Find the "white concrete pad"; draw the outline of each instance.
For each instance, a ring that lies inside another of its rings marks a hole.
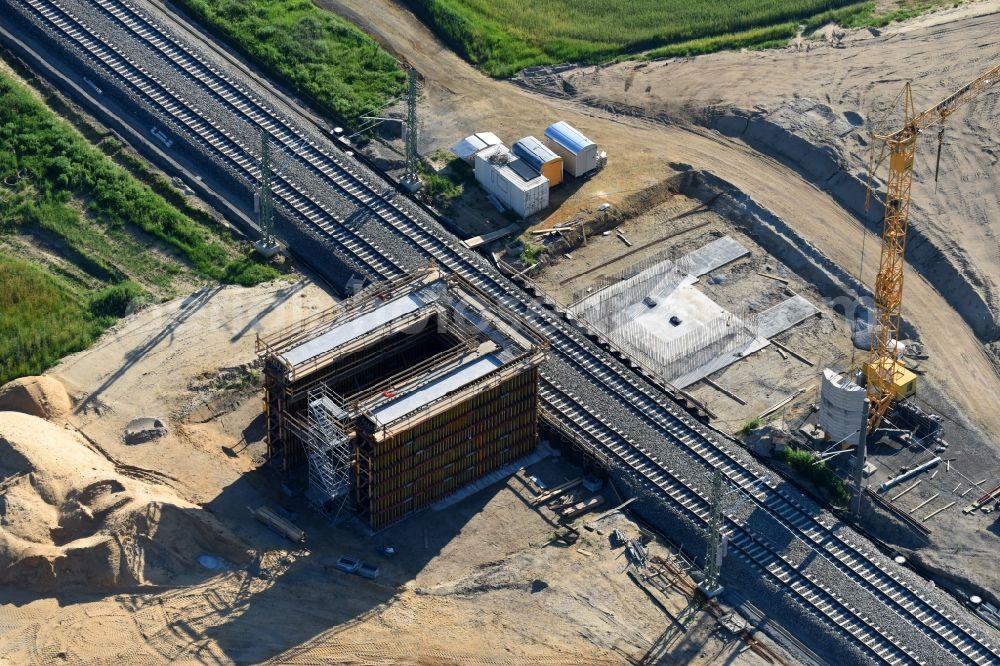
[[[717,239],[706,245],[685,255],[677,264],[692,275],[699,276],[706,274],[720,267],[744,256],[749,255],[751,252],[734,239],[727,235]]]
[[[726,310],[693,286],[695,278],[688,275],[679,287],[668,292],[655,291],[649,296],[657,302],[653,308],[643,303],[636,304],[627,308],[631,324],[640,326],[664,343],[668,343],[686,336],[695,334],[708,323],[727,314]],[[670,317],[676,317],[681,322],[676,326],[670,323]]]

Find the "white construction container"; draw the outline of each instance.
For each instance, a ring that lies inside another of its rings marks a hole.
[[[477,180],[486,191],[492,194],[505,206],[524,218],[531,216],[547,207],[549,199],[549,180],[530,167],[527,163],[511,154],[505,146],[497,145],[482,150],[475,155],[475,173]]]
[[[468,136],[458,142],[451,148],[451,152],[457,157],[472,165],[476,154],[477,153],[491,146],[502,144],[501,140],[494,134],[490,132],[480,132]]]
[[[549,126],[544,133],[546,144],[552,151],[563,158],[563,166],[565,171],[577,177],[581,176],[598,168],[601,164],[600,152],[597,145],[569,124],[563,121],[559,121]]]

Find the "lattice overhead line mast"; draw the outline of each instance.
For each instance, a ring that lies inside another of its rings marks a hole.
[[[261,140],[261,155],[259,189],[257,193],[258,199],[258,225],[260,230],[261,238],[255,245],[258,252],[267,257],[272,256],[278,249],[273,226],[273,203],[271,186],[272,178],[270,159],[270,145],[268,133],[263,129],[260,134]]]
[[[872,158],[869,170],[869,198],[874,173],[888,154],[889,166],[883,224],[880,266],[875,283],[876,321],[871,330],[870,352],[864,370],[871,407],[868,420],[868,432],[876,430],[893,400],[907,397],[915,392],[916,377],[907,371],[897,356],[903,289],[903,264],[907,233],[914,159],[917,138],[921,132],[944,121],[959,108],[1000,81],[1000,64],[981,76],[963,86],[946,98],[920,114],[916,116],[909,82],[904,87],[904,122],[902,128],[888,134],[875,134],[873,138],[880,144],[880,154],[876,157],[875,141],[872,145]],[[937,156],[940,163],[940,142]]]
[[[405,147],[405,169],[402,184],[410,190],[418,189],[420,182],[418,168],[419,156],[418,147],[417,98],[417,78],[416,69],[408,67],[407,116],[404,127]]]
[[[723,508],[722,479],[721,471],[716,467],[712,479],[709,523],[707,527],[708,542],[705,559],[704,579],[700,586],[703,593],[710,598],[716,596],[721,592],[720,577],[722,561],[725,555],[726,542],[722,529],[723,525],[722,514]]]

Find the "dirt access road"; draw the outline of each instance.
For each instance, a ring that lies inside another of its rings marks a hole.
[[[564,118],[600,143],[609,153],[609,165],[601,175],[586,182],[545,222],[550,225],[607,200],[613,203],[627,194],[660,180],[671,172],[669,163],[685,163],[713,173],[736,186],[794,227],[802,236],[852,272],[857,272],[865,229],[828,195],[783,164],[763,155],[744,144],[691,124],[664,124],[639,117],[617,115],[571,100],[562,100],[530,92],[511,83],[488,78],[454,53],[408,10],[389,0],[317,0],[318,4],[353,21],[391,51],[414,66],[425,79],[422,150],[442,149],[470,132],[490,130],[508,142],[527,134],[538,134],[552,121]],[[926,367],[962,410],[994,440],[1000,439],[1000,412],[996,409],[994,396],[1000,393],[1000,377],[974,334],[943,296],[911,270],[907,276],[905,313],[918,327],[931,358]],[[691,67],[705,66],[708,72],[716,59],[725,59],[732,86],[742,86],[747,100],[768,101],[770,94],[749,69],[741,77],[739,67],[760,57],[759,53],[710,55],[694,59]],[[835,76],[847,81],[847,70],[866,70],[871,78],[889,56],[884,47],[892,44],[890,31],[858,48]],[[934,49],[942,32],[957,34],[990,18],[981,16],[940,24],[923,19],[923,26],[904,26],[911,40],[926,35],[925,51]],[[787,76],[823,81],[825,62],[816,58],[826,47],[820,46],[807,53],[798,51],[788,65]],[[869,283],[877,270],[879,240],[868,233],[863,275]],[[927,61],[947,62],[930,52]]]

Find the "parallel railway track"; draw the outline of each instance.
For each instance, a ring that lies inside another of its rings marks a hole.
[[[194,83],[250,126],[268,132],[272,141],[344,199],[376,216],[422,256],[464,276],[490,296],[525,316],[549,336],[553,356],[579,373],[653,431],[669,440],[707,469],[718,467],[732,485],[743,488],[754,504],[795,535],[850,580],[899,615],[953,657],[968,664],[1000,663],[1000,654],[984,640],[881,566],[867,553],[824,524],[781,489],[760,484],[760,476],[678,408],[664,403],[662,395],[609,355],[584,340],[581,333],[538,305],[534,299],[478,264],[429,225],[376,190],[346,159],[325,151],[301,135],[293,125],[192,50],[179,43],[129,4],[118,0],[91,0],[109,19],[134,35],[179,75]],[[141,67],[54,0],[21,0],[44,25],[73,45],[120,86],[135,95],[243,180],[255,183],[259,175],[256,158],[234,138],[191,107],[167,85]],[[887,635],[872,618],[863,617],[845,601],[787,561],[777,551],[730,518],[726,525],[737,553],[878,662],[893,664],[919,663],[898,637]],[[544,378],[541,397],[546,414],[566,430],[622,465],[682,514],[700,524],[706,522],[706,502],[690,481],[674,475],[667,466],[557,386],[552,378]],[[275,174],[274,200],[282,211],[348,255],[375,276],[387,278],[405,273],[402,263],[339,219],[321,202],[283,175]]]

